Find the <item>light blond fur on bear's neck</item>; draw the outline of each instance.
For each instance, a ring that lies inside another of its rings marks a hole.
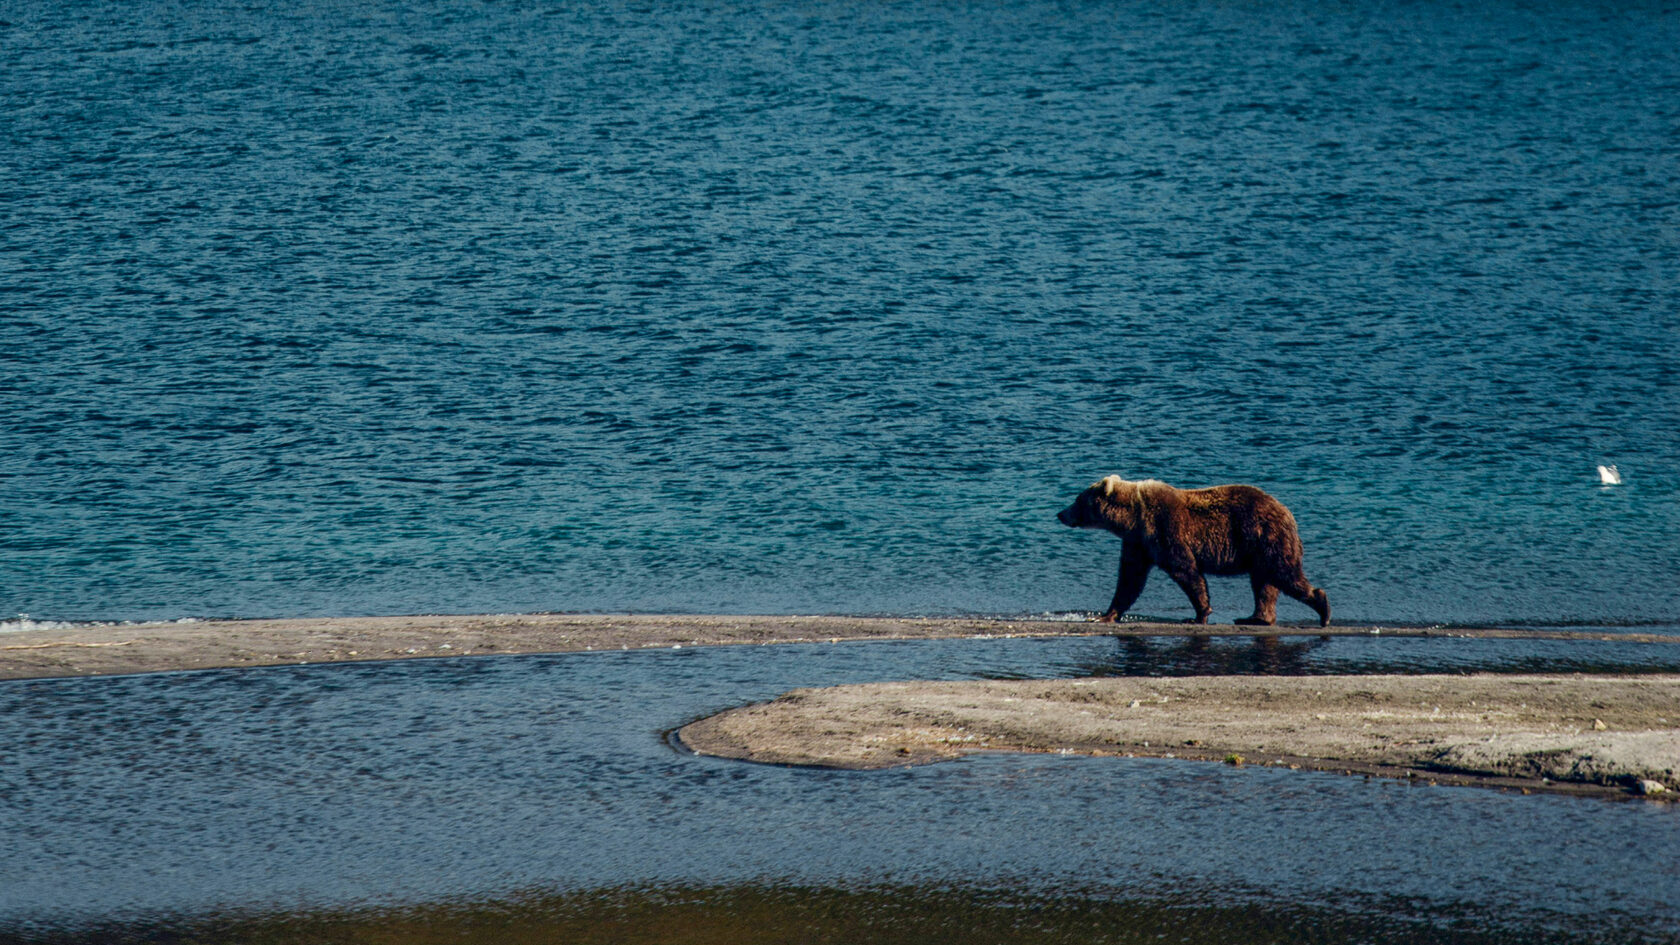
[[[1128,481],[1116,475],[1110,475],[1094,484],[1092,488],[1100,488],[1109,501],[1117,505],[1127,505],[1131,507],[1139,525],[1145,524],[1148,519],[1151,502],[1146,498],[1146,494],[1159,494],[1159,490],[1171,490],[1170,486],[1160,480],[1148,479],[1137,481]]]
[[[1124,489],[1129,487],[1140,493],[1143,489],[1166,485],[1161,480],[1147,479],[1139,481],[1128,481],[1117,475],[1109,475],[1093,485],[1101,488],[1107,494],[1111,496],[1119,496]]]

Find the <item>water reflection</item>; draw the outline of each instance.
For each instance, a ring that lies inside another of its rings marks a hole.
[[[1111,666],[1093,666],[1091,675],[1117,676],[1214,675],[1305,675],[1313,671],[1312,651],[1324,648],[1328,638],[1300,641],[1272,636],[1255,636],[1245,645],[1233,640],[1223,640],[1217,647],[1209,636],[1192,636],[1163,644],[1145,638],[1120,637],[1116,659]]]
[[[1680,647],[1642,643],[1436,638],[1383,638],[1257,635],[1251,637],[1194,635],[1156,638],[1119,635],[1106,650],[1086,650],[1065,671],[1070,676],[1108,677],[1112,676],[1155,677],[1218,675],[1272,675],[1480,673],[1665,673],[1680,670]]]

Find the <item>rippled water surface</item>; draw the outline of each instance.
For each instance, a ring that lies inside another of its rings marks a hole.
[[[1109,599],[1114,542],[1060,529],[1051,516],[1081,486],[1110,471],[1192,485],[1251,480],[1296,509],[1312,575],[1351,620],[1680,620],[1680,398],[1674,374],[1680,325],[1680,12],[1654,4],[826,3],[142,4],[9,0],[0,19],[0,610],[57,619],[547,610],[1016,613],[1097,608]],[[1158,579],[1138,609],[1174,617],[1189,611],[1176,589]],[[1215,586],[1216,618],[1246,613],[1247,585]],[[1625,484],[1599,487],[1596,464],[1617,463]]]
[[[346,913],[377,929],[418,907],[412,928],[444,941],[448,929],[490,921],[548,929],[597,896],[608,918],[643,907],[668,917],[717,899],[722,914],[795,916],[832,890],[904,887],[903,892],[820,910],[823,922],[875,920],[908,942],[951,941],[897,913],[919,902],[962,927],[992,914],[962,898],[989,889],[1055,914],[1168,910],[1167,929],[1216,941],[1464,941],[1446,932],[1408,939],[1394,930],[1418,919],[1512,942],[1570,929],[1606,942],[1680,937],[1679,819],[1673,805],[1419,786],[1331,774],[1168,760],[992,755],[917,768],[871,772],[795,769],[696,757],[671,748],[662,733],[698,717],[800,686],[890,679],[1081,675],[1170,669],[1182,644],[1156,642],[1153,660],[1107,637],[738,647],[421,661],[1,683],[0,861],[11,865],[0,888],[0,940],[120,941],[257,914],[289,936],[198,940],[368,941],[298,933],[295,927]],[[1567,653],[1545,661],[1506,641],[1389,640],[1380,658],[1359,640],[1333,639],[1300,656],[1302,672],[1578,669]],[[1677,669],[1672,645],[1602,644],[1600,666]],[[1107,942],[1087,915],[1055,937],[994,940]],[[639,889],[699,889],[653,909]],[[1211,642],[1203,653],[1240,655],[1252,642]],[[598,941],[638,940],[605,919]],[[708,942],[692,931],[647,940]]]

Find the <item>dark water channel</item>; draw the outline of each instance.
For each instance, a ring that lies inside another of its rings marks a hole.
[[[1400,784],[1327,774],[1163,760],[994,755],[912,769],[866,772],[789,769],[690,756],[672,748],[662,734],[694,718],[801,686],[893,679],[1219,672],[1677,671],[1680,646],[1436,639],[1314,639],[1262,646],[1246,639],[1121,643],[1110,637],[729,647],[329,665],[0,684],[0,941],[1220,941],[1672,940],[1680,935],[1680,806]]]

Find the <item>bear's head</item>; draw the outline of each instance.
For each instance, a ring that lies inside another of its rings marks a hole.
[[[1127,481],[1116,475],[1110,475],[1088,487],[1065,509],[1058,513],[1057,519],[1065,525],[1078,528],[1100,528],[1118,532],[1129,532],[1138,529],[1142,502],[1142,483]]]

